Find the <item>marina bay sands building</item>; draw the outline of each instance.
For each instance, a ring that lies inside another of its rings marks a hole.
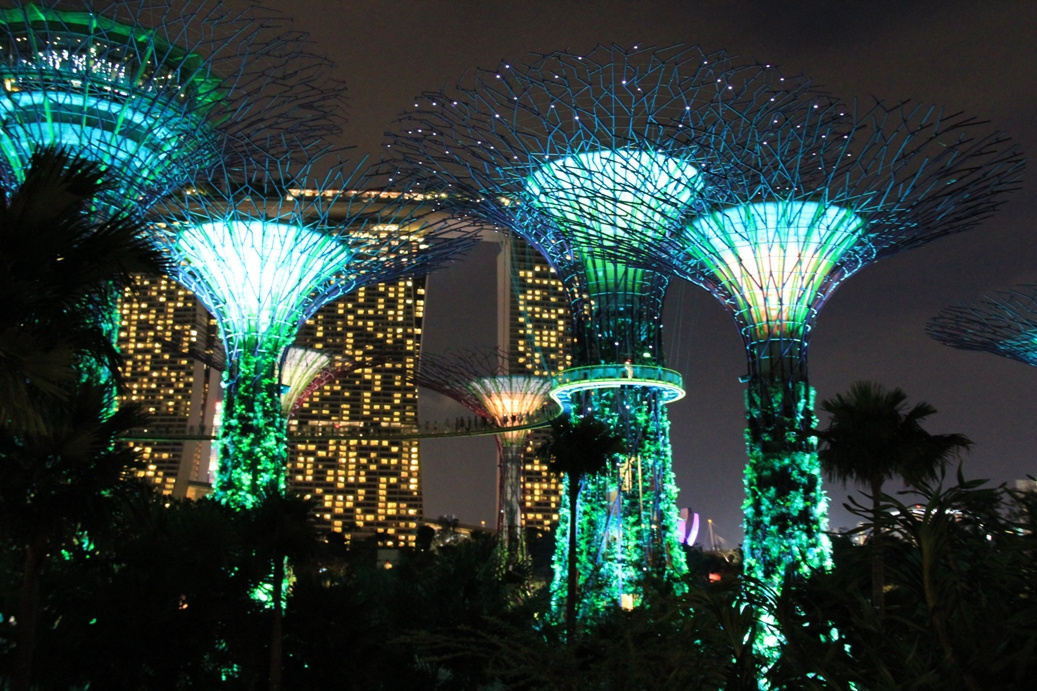
[[[423,514],[418,439],[392,439],[393,434],[418,430],[418,390],[406,374],[415,368],[420,349],[426,290],[425,278],[412,278],[365,287],[320,309],[304,326],[297,342],[331,355],[333,365],[326,382],[307,395],[289,421],[289,487],[316,500],[320,525],[352,538],[377,536],[379,544],[388,547],[413,546]]]
[[[155,484],[163,494],[179,497],[194,497],[207,484],[212,441],[203,437],[211,431],[220,395],[219,382],[223,357],[215,322],[190,291],[169,278],[139,277],[121,301],[118,345],[124,359],[123,372],[127,388],[122,400],[142,406],[151,419],[147,431],[157,438],[132,442],[145,462],[138,474]]]
[[[572,365],[569,304],[561,282],[547,260],[519,236],[504,236],[498,258],[498,344],[509,353],[511,373],[527,373],[538,376],[558,373]],[[561,494],[561,484],[558,478],[550,473],[545,461],[537,458],[536,449],[547,437],[547,431],[535,430],[526,443],[522,464],[522,521],[526,528],[544,532],[553,530],[558,523]]]

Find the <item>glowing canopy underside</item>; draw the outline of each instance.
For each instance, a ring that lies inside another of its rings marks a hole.
[[[782,201],[744,204],[700,217],[688,226],[682,239],[687,260],[699,264],[712,288],[725,303],[733,303],[737,318],[755,340],[761,340],[775,336],[801,335],[812,311],[824,296],[819,292],[844,255],[860,238],[864,222],[847,209],[810,202]]]
[[[549,396],[552,386],[550,378],[529,375],[509,374],[479,378],[469,381],[466,385],[473,395],[477,397],[486,411],[498,426],[506,426],[520,419],[525,419],[538,411],[550,400]]]
[[[170,252],[178,265],[180,280],[194,292],[220,323],[229,346],[237,338],[250,335],[272,337],[280,341],[276,347],[285,348],[294,338],[300,322],[307,317],[308,296],[333,283],[346,280],[342,274],[356,254],[341,238],[313,227],[262,220],[221,220],[215,222],[186,225],[177,235]]]
[[[183,184],[200,168],[212,162],[210,111],[219,98],[217,81],[204,72],[201,58],[165,44],[154,34],[91,14],[45,10],[31,6],[0,11],[0,144],[0,151],[17,179],[22,179],[24,167],[35,148],[57,144],[113,168],[115,176],[138,196],[148,190]]]
[[[331,362],[331,357],[322,350],[298,347],[290,347],[286,352],[280,371],[280,379],[282,387],[282,410],[287,417],[314,380]]]
[[[685,159],[650,150],[621,149],[578,153],[544,164],[525,180],[525,191],[533,205],[546,215],[555,226],[586,254],[593,255],[583,259],[589,274],[591,294],[606,291],[619,280],[615,262],[602,262],[592,257],[603,249],[635,243],[652,243],[677,227],[689,204],[694,201],[701,183],[697,168]]]

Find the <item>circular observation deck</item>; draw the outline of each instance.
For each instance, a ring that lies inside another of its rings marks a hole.
[[[659,392],[663,403],[667,404],[685,397],[681,373],[656,365],[610,364],[577,367],[566,369],[554,378],[554,387],[549,394],[567,414],[572,408],[572,396],[576,393],[589,390],[628,387],[646,388]]]

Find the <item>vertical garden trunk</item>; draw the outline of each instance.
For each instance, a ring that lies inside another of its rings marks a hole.
[[[15,632],[15,644],[14,667],[12,671],[11,691],[29,691],[31,687],[33,661],[36,644],[38,613],[38,592],[40,573],[45,553],[43,545],[33,540],[26,548],[23,578]]]

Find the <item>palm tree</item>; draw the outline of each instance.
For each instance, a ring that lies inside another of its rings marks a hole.
[[[850,482],[867,486],[872,500],[872,602],[880,615],[884,612],[884,563],[882,557],[883,517],[881,509],[882,489],[885,481],[899,477],[910,487],[939,477],[949,460],[971,446],[971,441],[962,434],[930,434],[920,424],[937,410],[929,404],[921,401],[907,410],[906,405],[907,395],[899,388],[888,390],[875,382],[861,381],[852,384],[847,395],[840,394],[821,403],[821,409],[831,415],[827,428],[815,431],[820,442],[819,456],[823,472],[831,479],[838,479],[844,486]]]
[[[5,307],[0,313],[0,423],[12,430],[40,431],[47,423],[34,404],[42,398],[62,399],[79,378],[84,367],[108,372],[107,380],[117,377],[118,353],[109,333],[116,296],[130,283],[132,273],[160,274],[166,263],[161,254],[145,239],[140,221],[130,212],[113,212],[100,221],[93,211],[93,200],[104,187],[100,166],[57,148],[46,148],[33,155],[24,182],[16,190],[6,190],[0,203],[0,303]]]
[[[589,415],[576,419],[563,415],[551,423],[551,437],[538,449],[538,455],[548,458],[552,472],[566,475],[567,480],[569,515],[567,568],[566,629],[569,640],[573,640],[575,629],[576,609],[577,573],[576,567],[578,498],[585,478],[600,473],[608,468],[610,460],[626,451],[626,443],[609,424],[595,417]]]
[[[34,154],[21,187],[6,191],[0,203],[0,376],[0,534],[21,554],[24,566],[17,621],[13,689],[29,689],[35,643],[39,576],[47,557],[82,531],[103,525],[104,509],[118,496],[123,473],[136,458],[128,448],[115,446],[116,437],[142,421],[137,411],[129,408],[113,412],[111,382],[117,381],[118,353],[109,333],[115,298],[139,270],[157,274],[165,262],[144,238],[142,224],[128,213],[114,212],[100,222],[94,215],[93,200],[103,186],[100,166],[51,147]]]
[[[282,686],[283,658],[283,625],[285,602],[284,594],[289,580],[288,564],[293,563],[297,566],[316,553],[318,539],[316,529],[311,519],[311,513],[314,508],[313,502],[300,496],[269,493],[250,512],[250,542],[263,571],[269,574],[271,621],[268,688],[272,691],[279,691]]]
[[[135,408],[126,407],[111,413],[107,386],[85,382],[66,392],[64,400],[50,399],[35,404],[48,421],[46,429],[38,434],[23,431],[15,436],[6,429],[0,430],[0,535],[22,554],[21,590],[18,598],[13,671],[11,689],[29,689],[37,629],[39,580],[47,559],[69,544],[76,536],[102,529],[126,499],[131,499],[136,487],[123,481],[124,474],[136,461],[136,452],[124,444],[116,446],[116,439],[132,427],[143,423],[143,418]]]

